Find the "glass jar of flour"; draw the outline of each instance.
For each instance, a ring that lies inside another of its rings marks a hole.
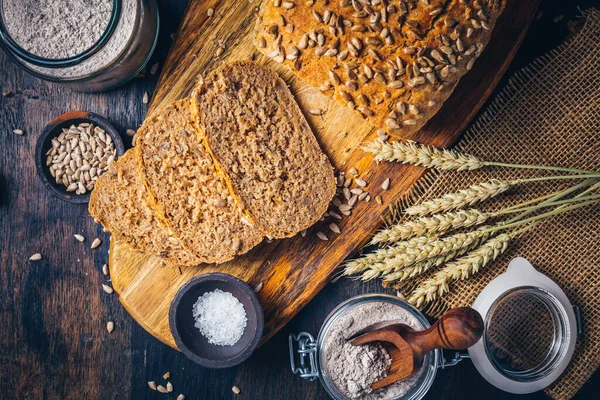
[[[369,294],[355,297],[343,302],[329,314],[322,326],[316,340],[311,334],[304,332],[297,335],[290,335],[289,339],[290,359],[293,372],[310,381],[318,379],[332,398],[338,400],[349,400],[353,399],[374,400],[421,399],[430,388],[435,378],[438,367],[442,362],[442,354],[440,350],[433,351],[425,356],[423,364],[414,375],[380,390],[370,393],[369,387],[373,380],[379,380],[382,376],[375,376],[378,370],[388,368],[391,362],[386,360],[387,352],[382,356],[381,349],[376,346],[353,346],[346,342],[345,338],[372,324],[387,321],[404,323],[417,330],[425,330],[431,326],[421,312],[397,297],[383,294]],[[360,360],[358,364],[353,360]]]
[[[158,35],[159,19],[156,0],[0,0],[0,44],[8,55],[26,72],[45,80],[70,85],[74,90],[94,92],[112,89],[125,83],[137,75],[147,63],[156,45]]]

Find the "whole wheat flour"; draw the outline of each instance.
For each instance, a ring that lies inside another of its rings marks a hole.
[[[7,30],[16,43],[32,54],[51,59],[58,59],[72,57],[92,47],[100,38],[106,29],[112,13],[113,0],[3,0],[4,19]]]
[[[386,350],[379,343],[360,346],[354,346],[346,342],[346,338],[363,328],[379,322],[397,322],[404,323],[416,329],[424,329],[415,317],[403,308],[389,303],[379,302],[369,302],[354,307],[348,310],[337,319],[327,336],[324,343],[325,370],[337,388],[346,396],[353,399],[380,400],[395,398],[403,395],[411,389],[420,376],[420,371],[405,379],[376,391],[371,391],[370,385],[386,377],[391,364],[391,359]]]

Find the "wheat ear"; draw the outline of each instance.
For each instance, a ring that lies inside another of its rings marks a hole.
[[[386,257],[380,261],[370,263],[367,268],[360,277],[361,280],[368,280],[389,274],[399,270],[432,258],[450,253],[470,246],[474,243],[480,242],[482,238],[489,236],[489,230],[490,226],[485,226],[478,230],[466,233],[461,233],[426,243],[417,247],[405,248],[398,249],[395,245],[385,249],[376,250],[375,254],[380,251],[385,251]]]
[[[437,239],[437,236],[433,235],[434,236],[426,236],[414,237],[409,240],[397,243],[393,248],[383,248],[367,254],[353,260],[348,261],[344,264],[342,276],[347,276],[359,273],[369,269],[371,265],[378,263],[388,258],[392,258],[399,252],[403,252],[410,248],[417,248]]]
[[[430,146],[419,144],[413,141],[401,142],[400,141],[390,142],[375,141],[363,146],[363,150],[373,154],[375,157],[376,161],[383,161],[396,162],[421,166],[428,168],[442,170],[473,170],[488,166],[494,166],[511,168],[526,169],[561,171],[573,173],[588,173],[592,171],[561,167],[532,165],[513,164],[488,161],[483,160],[473,155],[462,153],[454,150],[440,149]]]
[[[490,239],[485,243],[465,256],[449,263],[443,268],[435,273],[433,277],[422,282],[411,294],[408,301],[417,307],[420,307],[444,295],[449,289],[449,283],[454,280],[465,279],[474,274],[494,260],[507,249],[510,241],[514,236],[514,234],[504,233]]]
[[[405,240],[415,236],[420,236],[435,233],[444,233],[455,229],[474,226],[484,223],[495,214],[482,212],[476,209],[470,209],[468,210],[461,210],[454,212],[450,212],[443,214],[434,215],[430,217],[422,217],[383,229],[376,233],[370,243],[371,245],[396,242],[400,240]]]
[[[450,193],[441,198],[429,200],[417,205],[412,206],[406,209],[405,213],[411,215],[421,215],[434,214],[451,210],[458,209],[484,201],[489,198],[493,197],[506,191],[521,181],[506,181],[490,180],[492,181],[474,185],[466,189],[463,189],[455,193]]]
[[[440,149],[433,147],[424,145],[420,145],[413,141],[402,142],[398,141],[389,143],[376,141],[362,147],[364,150],[375,155],[376,161],[393,161],[403,163],[444,170],[473,170],[481,168],[485,165],[482,160],[474,156],[461,153],[452,150]]]

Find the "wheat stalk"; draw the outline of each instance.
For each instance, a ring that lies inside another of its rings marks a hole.
[[[360,280],[368,280],[389,274],[399,270],[432,258],[447,254],[473,245],[488,237],[491,232],[489,230],[490,226],[484,226],[478,230],[466,233],[461,233],[443,238],[438,240],[434,240],[416,247],[403,248],[398,248],[394,246],[384,249],[377,250],[374,254],[381,252],[386,254],[386,257],[377,262],[370,263],[361,276]]]
[[[393,258],[397,253],[405,251],[410,248],[417,248],[437,239],[436,234],[431,236],[423,236],[415,237],[409,240],[397,243],[394,247],[379,249],[377,251],[364,255],[361,257],[349,261],[344,264],[342,276],[347,276],[356,274],[368,270],[372,264],[379,263],[388,258]]]
[[[441,296],[449,290],[449,283],[454,280],[465,279],[474,274],[494,260],[507,249],[510,241],[518,233],[504,233],[490,239],[485,243],[467,255],[449,263],[442,269],[435,273],[433,277],[424,281],[411,293],[408,302],[418,307],[428,303]]]
[[[363,146],[364,150],[375,155],[376,161],[394,161],[406,164],[411,164],[431,168],[445,170],[473,170],[481,168],[485,165],[484,161],[474,156],[461,153],[452,150],[438,149],[430,146],[420,145],[413,141],[402,142],[398,141],[390,143],[376,141],[367,145]]]
[[[398,162],[405,164],[410,164],[438,170],[473,170],[488,166],[493,166],[524,169],[549,170],[576,173],[588,173],[592,171],[561,167],[515,164],[503,163],[483,160],[475,156],[453,150],[441,149],[430,146],[419,144],[413,141],[402,142],[396,141],[391,143],[379,141],[375,141],[363,146],[363,150],[373,154],[377,162],[381,161]]]
[[[463,189],[455,193],[450,193],[441,198],[438,198],[426,201],[418,205],[411,206],[405,210],[405,213],[411,215],[424,215],[437,213],[462,208],[468,205],[472,205],[476,203],[484,201],[489,198],[493,197],[506,191],[520,181],[503,181],[494,180],[474,185],[466,189]]]
[[[486,213],[473,208],[468,210],[461,210],[454,212],[450,212],[443,214],[434,215],[430,217],[421,217],[415,220],[409,221],[383,229],[376,233],[370,243],[372,245],[384,243],[391,243],[401,240],[405,240],[415,236],[420,236],[435,233],[444,233],[451,230],[466,227],[483,224],[491,217],[496,215],[492,213]]]
[[[395,288],[398,288],[403,281],[412,278],[425,272],[431,268],[436,267],[445,263],[474,249],[494,233],[487,233],[479,239],[474,241],[470,244],[459,249],[445,254],[434,257],[397,271],[391,273],[382,277],[383,281],[389,283],[393,282],[396,283]]]

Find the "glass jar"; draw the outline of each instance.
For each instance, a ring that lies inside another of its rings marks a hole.
[[[289,335],[289,346],[291,367],[294,374],[298,374],[304,379],[311,381],[319,379],[321,384],[332,398],[338,400],[350,400],[336,386],[327,372],[325,355],[323,349],[327,336],[338,319],[353,307],[370,302],[380,302],[392,304],[403,308],[413,315],[421,325],[420,330],[429,328],[430,324],[422,313],[398,297],[382,294],[367,294],[354,297],[342,303],[329,314],[323,324],[316,340],[311,334],[303,332],[298,335]],[[401,397],[394,398],[393,400],[417,400],[423,398],[433,383],[438,367],[444,366],[441,350],[436,350],[426,355],[420,370],[418,379],[408,392]],[[450,363],[454,366],[455,360]]]
[[[124,84],[137,75],[148,62],[155,48],[158,39],[159,19],[156,0],[113,0],[112,14],[105,30],[97,42],[91,47],[81,53],[68,58],[56,59],[40,57],[25,50],[10,35],[7,29],[3,5],[4,1],[0,0],[0,44],[8,55],[25,71],[41,79],[68,85],[77,91],[96,92],[108,90]]]

